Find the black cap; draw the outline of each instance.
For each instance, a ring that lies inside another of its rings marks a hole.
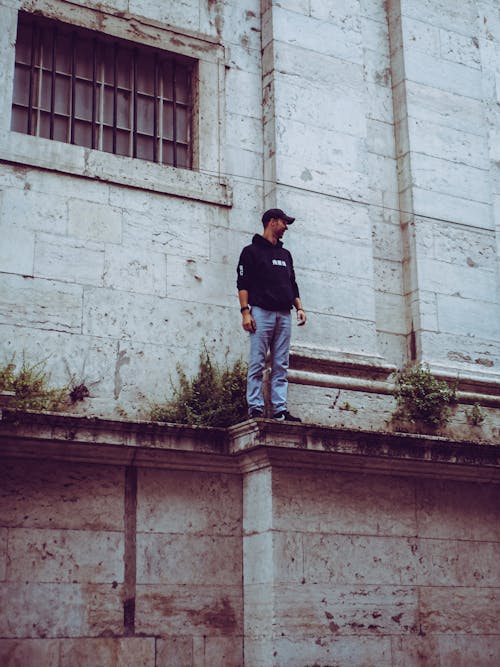
[[[281,219],[287,224],[292,224],[296,219],[285,214],[283,210],[276,208],[267,210],[262,217],[262,222],[265,226],[273,218],[277,219]]]

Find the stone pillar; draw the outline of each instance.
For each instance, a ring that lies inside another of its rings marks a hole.
[[[294,349],[327,350],[330,359],[347,353],[372,359],[378,356],[377,347],[371,223],[369,213],[370,187],[366,115],[367,95],[365,82],[362,25],[359,6],[347,8],[330,2],[300,3],[275,3],[270,0],[262,1],[263,97],[265,207],[279,206],[298,218],[285,243],[292,251],[306,310],[314,314],[305,329],[295,332]]]
[[[467,374],[493,383],[500,376],[492,368],[499,363],[497,345],[500,329],[497,259],[498,255],[494,215],[494,183],[498,178],[498,164],[493,162],[491,124],[492,100],[497,94],[492,83],[492,52],[498,54],[498,22],[485,4],[469,0],[459,3],[434,3],[417,0],[390,0],[389,7],[392,77],[401,218],[404,241],[404,278],[408,333],[408,355],[410,359],[428,362],[438,372]]]

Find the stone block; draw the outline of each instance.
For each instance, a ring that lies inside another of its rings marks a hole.
[[[34,327],[38,329],[49,329],[72,333],[81,333],[82,286],[77,285],[71,285],[48,280],[28,278],[5,274],[0,277],[0,301],[1,323]]]
[[[481,62],[479,40],[474,36],[464,35],[448,30],[440,29],[439,33],[440,49],[440,54],[443,59],[464,65],[468,67],[479,69],[481,68]]]
[[[16,188],[8,188],[1,193],[0,206],[0,224],[26,231],[42,231],[65,235],[67,228],[68,215],[67,210],[67,201],[62,192],[58,195],[36,192],[29,189],[20,190]]]
[[[386,637],[373,638],[364,636],[360,637],[332,637],[332,632],[328,632],[318,637],[300,637],[293,636],[277,637],[273,642],[275,665],[286,665],[286,667],[304,667],[304,665],[334,665],[338,667],[344,667],[377,665],[381,667],[389,667],[391,659],[391,653],[390,638]]]
[[[274,493],[274,529],[291,531],[325,532],[353,534],[407,536],[416,534],[413,494],[413,483],[410,479],[398,478],[391,485],[387,485],[385,477],[372,476],[361,479],[358,475],[349,473],[341,474],[332,472],[311,473],[294,470],[279,470],[275,475],[273,487]]]
[[[167,295],[176,300],[219,305],[223,307],[232,302],[237,304],[235,271],[238,259],[235,255],[231,264],[227,263],[222,263],[214,258],[210,261],[197,259],[171,256],[167,257]]]
[[[419,591],[420,603],[420,623],[421,629],[425,634],[464,635],[494,635],[497,631],[500,606],[496,588],[462,587],[454,589],[452,594],[449,587],[420,587]]]
[[[123,582],[124,538],[121,533],[72,530],[54,530],[27,528],[9,528],[8,554],[9,564],[7,581],[25,581],[63,583],[102,583]]]
[[[418,563],[416,569],[418,585],[424,586],[475,587],[495,587],[499,579],[500,569],[496,552],[496,543],[467,540],[441,540],[435,539],[420,539],[412,541],[412,552]]]
[[[105,634],[120,634],[123,629],[123,609],[121,587],[105,584],[32,583],[25,581],[0,584],[0,604],[3,612],[0,618],[0,633],[3,638],[19,638],[96,637]]]
[[[350,17],[349,25],[340,25],[333,22],[313,17],[307,17],[287,10],[278,6],[273,6],[272,20],[273,24],[273,36],[276,41],[297,44],[303,49],[340,58],[350,62],[362,63],[362,43],[359,16],[356,14]]]
[[[452,0],[404,0],[400,9],[404,15],[415,19],[424,22],[439,26],[465,35],[474,35],[477,30],[477,22],[476,3],[472,0],[462,0],[459,6]]]
[[[439,192],[452,196],[456,196],[476,202],[491,203],[491,187],[486,176],[486,171],[447,160],[419,154],[412,153],[411,162],[413,185],[422,189]]]
[[[138,489],[137,522],[141,531],[167,534],[174,533],[235,536],[241,534],[241,480],[236,476],[221,474],[208,475],[204,473],[178,470],[174,471],[146,469],[139,470]]]
[[[427,332],[423,331],[420,335],[424,358],[431,360],[444,360],[448,366],[451,361],[453,367],[464,367],[475,372],[483,373],[485,370],[500,366],[500,356],[497,343],[482,337],[473,337],[433,331]]]
[[[1,496],[3,525],[15,528],[62,529],[105,531],[123,530],[123,470],[106,466],[98,467],[91,465],[56,462],[12,460],[3,464],[2,471]]]
[[[243,536],[243,569],[245,586],[254,586],[260,584],[271,584],[274,579],[273,553],[274,545],[273,535],[270,529],[266,532],[252,534]]]
[[[131,247],[107,245],[105,252],[104,275],[104,285],[110,288],[140,294],[151,294],[159,296],[166,296],[166,259],[164,254]]]
[[[0,226],[0,237],[2,240],[0,247],[0,271],[4,273],[14,273],[29,276],[33,276],[33,270],[35,243],[35,235],[32,231],[18,228],[10,225],[7,219]]]
[[[280,97],[276,109],[276,115],[282,119],[295,119],[306,125],[329,129],[336,129],[338,132],[360,137],[366,137],[365,97],[359,94],[355,85],[352,93],[346,95],[340,87],[336,90],[337,94],[332,95],[332,88],[325,86],[320,88],[306,80],[301,81],[301,87],[297,86],[296,78],[289,75],[281,75],[275,85],[279,88]],[[316,104],[310,104],[309,99],[314,99]]]
[[[99,665],[110,667],[156,667],[155,656],[155,639],[152,637],[104,638],[90,639],[84,638],[61,641],[60,667],[95,667]]]
[[[431,54],[407,50],[405,54],[405,66],[406,78],[411,81],[451,93],[463,95],[478,100],[482,99],[482,84],[480,72],[476,69],[435,57]],[[411,115],[411,107],[409,109]]]
[[[294,327],[292,331],[292,345],[299,344],[304,344],[322,349],[326,348],[348,353],[367,354],[376,354],[376,340],[375,323],[371,320],[354,320],[326,314],[309,312],[307,326],[303,328]],[[307,308],[307,286],[302,286],[303,305]]]
[[[243,667],[244,663],[243,650],[243,641],[242,637],[207,637],[204,641],[204,667],[211,667],[213,664],[221,667]]]
[[[346,278],[334,272],[326,271],[306,271],[298,269],[296,275],[304,302],[309,311],[320,312],[341,317],[374,321],[374,290],[369,278],[365,280],[352,278]],[[329,289],[325,291],[325,285],[329,285]]]
[[[97,286],[102,285],[104,270],[104,248],[98,244],[86,241],[78,241],[55,235],[43,233],[38,233],[36,240],[34,258],[34,276],[72,283]]]
[[[413,543],[410,538],[337,535],[303,535],[304,563],[304,579],[306,584],[316,584],[329,586],[351,584],[384,585],[415,585],[418,567],[417,558],[414,554]]]
[[[244,589],[244,604],[245,650],[248,643],[254,638],[258,638],[259,642],[264,643],[270,640],[273,634],[274,617],[274,588],[268,581],[264,584],[245,584]]]
[[[491,301],[467,299],[453,295],[443,295],[437,294],[437,305],[441,331],[464,336],[477,336],[493,341],[498,340],[500,333],[500,327],[499,306]]]
[[[367,119],[373,119],[382,123],[391,124],[394,122],[393,91],[389,88],[374,83],[366,82],[366,98],[365,107]]]
[[[418,630],[418,594],[416,589],[405,586],[392,586],[334,585],[330,586],[309,584],[299,585],[281,585],[275,587],[275,615],[274,632],[278,636],[283,632],[285,636],[306,637],[332,636],[383,637],[393,634],[412,634]]]
[[[199,22],[199,8],[198,3],[186,2],[179,3],[174,0],[129,0],[128,5],[128,10],[132,15],[141,16],[157,21],[163,24],[191,30],[198,31],[200,27]]]
[[[0,663],[6,667],[47,667],[61,667],[60,658],[60,642],[56,639],[0,639]]]
[[[417,515],[418,533],[420,537],[447,539],[494,541],[499,540],[500,530],[498,492],[494,485],[488,486],[473,483],[448,481],[444,482],[421,480],[417,488]]]
[[[414,186],[412,190],[413,200],[413,210],[416,215],[446,222],[456,222],[473,227],[489,230],[493,229],[491,206],[487,203],[462,197],[460,193],[453,195]]]
[[[397,334],[405,335],[408,329],[406,316],[404,296],[398,294],[394,294],[378,291],[375,294],[376,324],[378,332],[382,331],[391,332]]]
[[[226,97],[226,112],[230,114],[233,113],[239,114],[243,109],[245,112],[245,116],[258,119],[262,118],[262,81],[260,73],[256,72],[250,72],[239,70],[229,70],[226,75],[226,85],[225,89]]]
[[[150,634],[184,635],[188,634],[210,636],[241,636],[243,623],[241,586],[199,586],[187,584],[182,586],[174,585],[138,585],[136,603],[136,632]]]
[[[189,636],[177,636],[160,638],[156,640],[156,660],[155,667],[170,667],[174,665],[177,667],[193,667],[193,639]]]
[[[497,282],[497,278],[494,271],[482,269],[469,263],[458,265],[432,259],[418,258],[418,270],[420,278],[420,286],[424,290],[462,298],[488,301],[494,298]]]
[[[238,585],[242,578],[242,558],[240,537],[191,535],[175,534],[171,535],[159,534],[140,534],[137,539],[137,581],[141,584],[161,584],[194,585],[203,586],[207,581],[212,585]]]
[[[249,150],[243,150],[239,148],[231,146],[227,146],[225,150],[225,173],[235,178],[252,179],[260,179],[262,176],[262,153]]]
[[[111,189],[109,184],[100,181],[82,177],[78,174],[38,169],[31,167],[26,167],[25,190],[30,191],[35,198],[41,195],[54,195],[57,202],[60,196],[65,199],[70,214],[74,202],[101,205],[106,210],[110,210],[109,203]],[[49,228],[43,231],[51,232]],[[77,213],[74,207],[72,212]]]
[[[462,267],[475,267],[493,272],[496,268],[495,236],[492,232],[486,233],[480,230],[459,228],[455,225],[446,225],[439,222],[432,224],[432,239],[433,243],[432,256],[436,259]]]
[[[122,239],[122,213],[120,209],[115,207],[85,200],[72,198],[68,202],[68,234],[73,237],[96,243],[120,243]]]
[[[439,638],[434,636],[425,635],[410,636],[406,634],[401,636],[393,636],[391,639],[391,656],[392,658],[391,667],[434,667],[440,658],[439,643]]]
[[[480,134],[484,137],[484,130],[479,129],[482,123],[477,121],[484,118],[484,108],[481,100],[469,97],[462,93],[455,93],[435,88],[408,80],[405,87],[407,95],[408,113],[411,118],[421,120],[452,129],[472,134]]]
[[[474,133],[443,126],[434,122],[409,118],[408,121],[411,150],[417,152],[463,165],[484,170],[489,169],[488,139],[483,126],[479,126]]]
[[[272,472],[270,468],[263,468],[263,469],[249,472],[243,476],[243,528],[245,536],[253,534],[255,532],[263,532],[269,530],[272,526],[273,517],[272,510]]]
[[[429,54],[437,58],[441,57],[440,44],[440,29],[433,24],[405,16],[403,16],[401,21],[403,42],[405,52],[408,50],[414,50]]]
[[[442,667],[470,667],[473,665],[484,667],[496,667],[500,653],[500,639],[497,635],[487,636],[486,634],[474,636],[468,633],[466,637],[457,635],[449,636],[443,635],[438,638],[439,644],[439,653],[440,663]]]
[[[262,154],[262,130],[261,119],[246,116],[242,113],[243,109],[240,109],[240,113],[228,113],[226,123],[226,138],[228,145]]]

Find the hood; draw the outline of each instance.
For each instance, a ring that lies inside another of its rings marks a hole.
[[[284,244],[280,241],[278,241],[276,245],[273,244],[266,239],[261,235],[259,234],[255,234],[252,239],[252,243],[264,248],[281,248]]]

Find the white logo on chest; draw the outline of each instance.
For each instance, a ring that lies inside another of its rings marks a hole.
[[[285,267],[287,266],[286,261],[278,259],[272,259],[272,264],[275,266],[281,266]]]

